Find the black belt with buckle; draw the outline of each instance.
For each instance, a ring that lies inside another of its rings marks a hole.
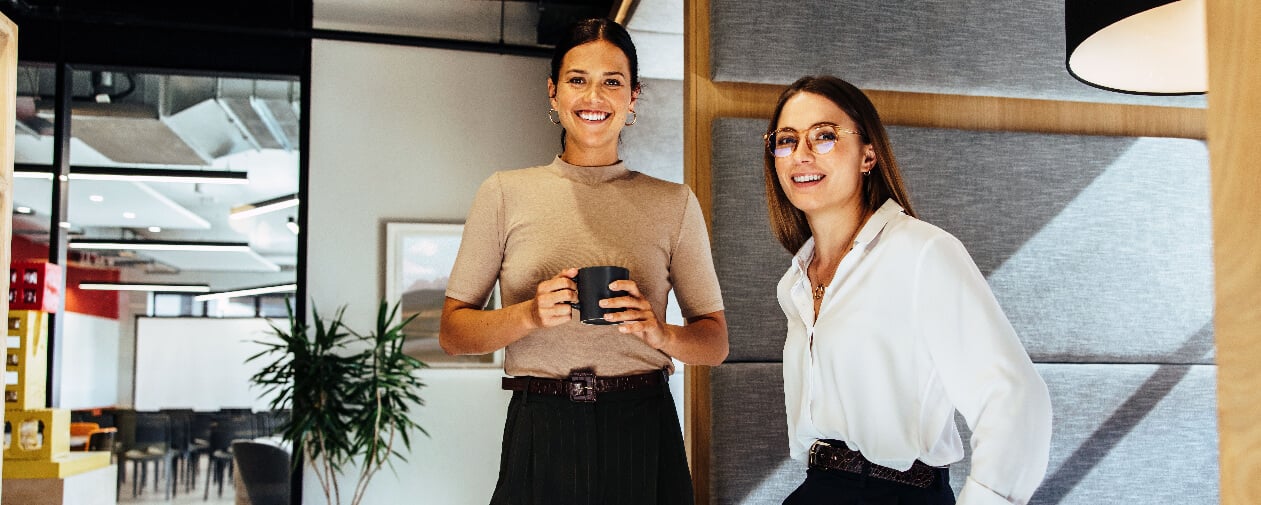
[[[595,402],[598,393],[606,393],[626,391],[662,385],[669,381],[665,369],[637,375],[610,377],[600,377],[589,371],[581,370],[572,372],[567,379],[552,379],[532,377],[503,377],[502,382],[502,390],[525,391],[529,393],[560,396],[568,396],[571,401],[580,402]]]
[[[818,440],[811,446],[809,456],[809,467],[858,474],[921,488],[930,488],[935,481],[940,469],[916,460],[908,471],[900,471],[870,462],[858,451],[851,450],[844,442],[832,440]]]

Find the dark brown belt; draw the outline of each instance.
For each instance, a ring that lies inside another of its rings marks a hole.
[[[921,488],[927,488],[933,485],[940,469],[916,460],[908,471],[900,471],[872,463],[865,458],[860,452],[849,449],[844,442],[832,440],[818,440],[811,446],[809,457],[809,467],[818,469],[835,470],[868,476]]]
[[[552,379],[532,377],[503,377],[502,382],[502,390],[527,391],[528,393],[561,396],[568,396],[570,400],[577,402],[595,402],[598,393],[606,393],[626,391],[662,385],[668,381],[665,370],[661,370],[637,375],[613,377],[599,377],[589,371],[575,371],[566,379]]]

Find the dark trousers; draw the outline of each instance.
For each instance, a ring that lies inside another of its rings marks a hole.
[[[693,505],[693,494],[678,417],[668,386],[664,385],[617,393],[601,393],[594,403],[573,402],[567,397],[514,392],[508,410],[498,483],[491,501],[491,505],[677,505]]]
[[[944,468],[939,471],[938,477],[932,486],[926,489],[841,471],[810,468],[807,472],[806,480],[784,500],[783,505],[952,505],[956,502],[953,492],[949,485],[949,471]]]

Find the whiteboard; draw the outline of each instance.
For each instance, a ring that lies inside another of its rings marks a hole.
[[[63,315],[64,323],[60,346],[63,373],[59,382],[60,394],[58,408],[85,409],[116,406],[120,402],[118,393],[121,331],[119,320],[66,311]]]
[[[268,410],[269,399],[259,397],[263,390],[251,386],[249,378],[272,359],[264,358],[246,364],[247,359],[266,348],[255,341],[279,342],[265,318],[196,318],[138,317],[136,321],[136,344],[134,409],[147,411],[169,408],[191,408],[197,410],[212,410],[249,407],[257,411]],[[275,323],[283,328],[288,322],[282,319],[274,319]]]

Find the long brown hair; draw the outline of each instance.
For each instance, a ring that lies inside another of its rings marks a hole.
[[[780,95],[766,132],[775,130],[786,100],[799,93],[806,92],[819,95],[833,102],[853,120],[862,134],[862,141],[873,146],[877,161],[871,171],[875,174],[863,176],[862,203],[872,213],[890,198],[903,207],[908,215],[916,217],[885,129],[873,104],[863,92],[851,84],[837,77],[826,75],[802,77],[792,84]],[[772,231],[777,239],[790,253],[795,254],[812,235],[804,213],[792,205],[781,185],[775,171],[775,158],[764,148],[764,171],[768,210]]]

